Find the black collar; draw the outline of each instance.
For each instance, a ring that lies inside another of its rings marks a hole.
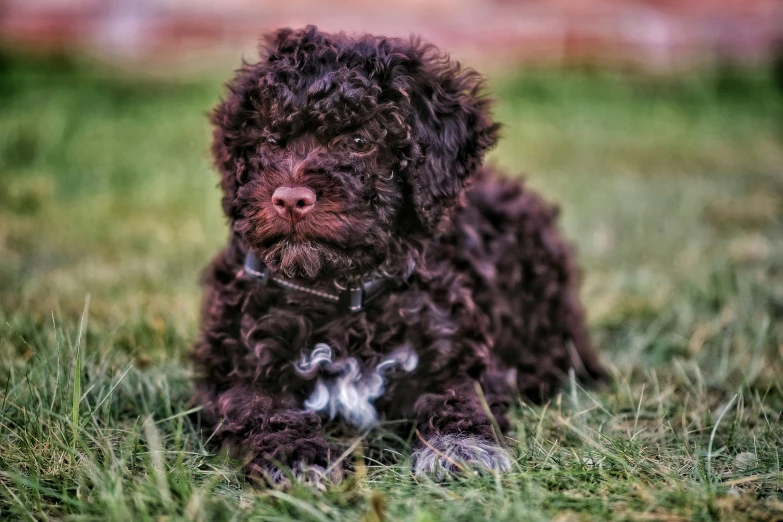
[[[348,283],[344,289],[335,286],[334,291],[327,291],[311,288],[298,281],[294,281],[271,274],[270,270],[253,254],[248,252],[245,259],[243,271],[246,276],[252,278],[262,284],[272,282],[286,290],[307,293],[338,304],[342,308],[351,313],[361,311],[365,304],[387,291],[401,287],[405,281],[398,277],[380,277],[365,281],[361,280]]]

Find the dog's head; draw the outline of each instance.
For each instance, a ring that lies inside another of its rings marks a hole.
[[[260,62],[243,66],[229,85],[229,93],[213,112],[214,133],[213,152],[222,176],[223,205],[236,233],[273,271],[299,278],[346,277],[378,268],[408,239],[430,236],[458,202],[488,148],[495,144],[498,127],[488,116],[488,101],[478,96],[481,76],[452,62],[433,47],[407,40],[325,34],[310,26],[302,31],[282,30],[264,40]]]

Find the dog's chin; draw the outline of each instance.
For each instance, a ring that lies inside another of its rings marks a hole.
[[[312,280],[349,278],[361,272],[363,256],[354,252],[346,252],[333,247],[315,242],[298,242],[283,240],[265,249],[262,257],[265,264],[273,271],[287,278]]]

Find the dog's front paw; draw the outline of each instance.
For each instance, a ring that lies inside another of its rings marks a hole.
[[[292,464],[290,468],[282,468],[275,466],[268,469],[258,468],[254,474],[264,478],[267,484],[280,489],[290,489],[295,482],[315,487],[320,490],[325,491],[328,486],[337,484],[342,481],[343,475],[341,466],[335,466],[328,468],[314,464],[308,464],[300,461]]]
[[[481,437],[475,436],[451,434],[431,437],[421,449],[413,454],[414,466],[413,470],[416,477],[428,476],[440,481],[457,471],[479,471],[486,470],[504,472],[511,468],[512,460],[508,452],[497,444]]]

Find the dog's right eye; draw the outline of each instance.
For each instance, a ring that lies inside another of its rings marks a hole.
[[[363,138],[357,137],[353,137],[348,143],[348,147],[351,151],[361,153],[369,152],[372,148],[373,144]]]
[[[276,145],[278,142],[276,141],[278,140],[273,137],[267,137],[266,140],[267,143],[272,145]]]

